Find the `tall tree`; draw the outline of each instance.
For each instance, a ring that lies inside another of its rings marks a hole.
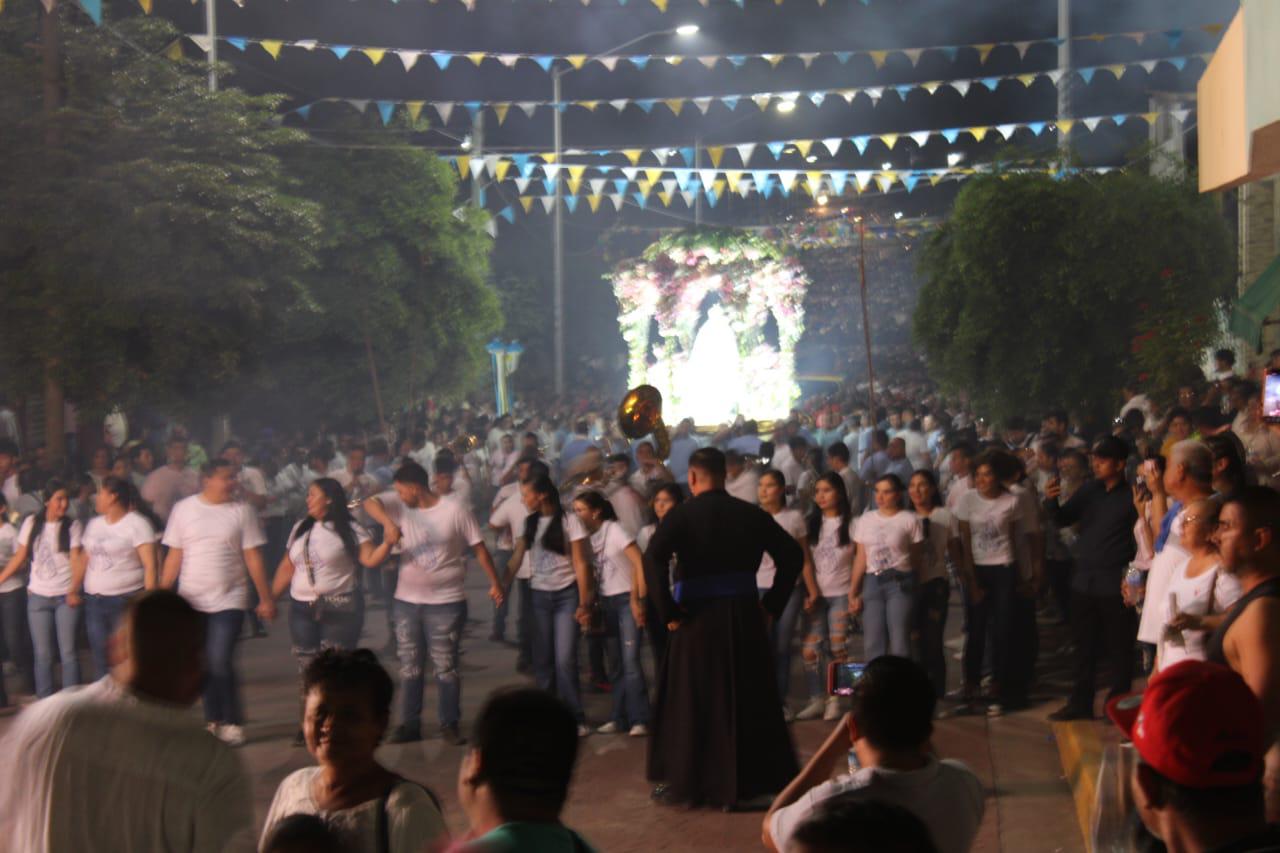
[[[295,184],[283,173],[277,153],[306,139],[274,121],[279,97],[249,95],[233,88],[209,94],[199,62],[175,61],[161,55],[179,34],[168,22],[140,16],[114,22],[109,29],[90,26],[71,3],[60,3],[64,105],[47,117],[40,114],[41,65],[26,46],[37,30],[36,4],[20,4],[0,18],[0,113],[0,149],[7,165],[0,173],[0,289],[4,296],[0,356],[4,384],[14,391],[37,391],[46,372],[89,412],[142,401],[181,408],[195,401],[211,410],[243,379],[273,318],[306,293],[301,274],[313,261],[312,248],[318,232],[318,206],[295,192]]]
[[[951,216],[927,243],[920,264],[925,280],[914,317],[915,338],[925,348],[931,373],[948,391],[968,393],[978,410],[997,418],[1060,406],[1093,418],[1111,413],[1123,383],[1137,382],[1157,395],[1168,395],[1196,364],[1217,335],[1216,310],[1227,300],[1233,276],[1229,232],[1213,201],[1198,195],[1192,176],[1156,177],[1135,170],[1101,176],[1081,175],[1059,179],[1033,174],[992,175],[971,179],[957,197]]]

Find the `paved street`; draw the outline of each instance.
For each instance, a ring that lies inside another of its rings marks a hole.
[[[1046,698],[1035,710],[995,720],[977,716],[939,720],[934,744],[941,755],[965,761],[985,781],[990,799],[975,851],[1083,851],[1080,831],[1051,730],[1043,717],[1057,702]],[[760,815],[674,810],[650,804],[644,776],[645,741],[627,737],[596,735],[585,739],[566,819],[602,851],[701,850],[760,850]],[[278,782],[288,773],[311,762],[304,750],[289,745],[297,724],[296,673],[282,616],[268,638],[244,641],[240,647],[249,741],[240,751],[253,780],[258,820],[262,819]],[[470,575],[471,620],[463,647],[463,699],[464,731],[489,690],[526,681],[514,671],[515,650],[488,642],[491,616],[478,569]],[[429,785],[443,800],[450,827],[458,833],[466,829],[454,789],[461,750],[431,737],[422,743],[382,747],[381,758],[397,772]],[[832,724],[820,722],[798,723],[793,727],[802,762],[819,746]],[[387,640],[386,612],[378,607],[367,614],[364,644],[379,649]],[[588,717],[597,724],[608,720],[609,696],[586,693]],[[435,694],[432,686],[427,694],[425,731],[434,732]],[[950,625],[952,651],[958,648],[960,613],[953,602]],[[953,679],[958,675],[958,662],[950,661]],[[12,718],[0,719],[1,733]],[[394,675],[395,661],[385,660]]]

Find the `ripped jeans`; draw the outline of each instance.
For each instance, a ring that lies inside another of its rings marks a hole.
[[[829,661],[842,662],[847,661],[848,615],[848,595],[821,596],[813,612],[804,615],[805,637],[802,652],[807,690],[811,699],[824,697],[827,692],[825,663]]]
[[[613,685],[612,721],[625,730],[633,726],[649,724],[649,703],[645,678],[640,657],[640,634],[631,611],[629,592],[603,597],[604,612],[609,634],[606,645],[613,664],[610,668],[619,674]]]
[[[419,726],[423,708],[424,665],[429,655],[438,691],[438,714],[440,727],[456,727],[460,721],[461,678],[458,669],[461,634],[466,621],[467,606],[465,601],[443,604],[415,604],[396,599],[394,603],[394,625],[402,694],[402,723],[408,726]]]

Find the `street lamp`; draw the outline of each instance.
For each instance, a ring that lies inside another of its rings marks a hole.
[[[557,173],[554,190],[553,247],[554,308],[554,374],[556,395],[563,395],[565,387],[564,365],[565,355],[564,310],[562,185]],[[553,97],[553,141],[555,164],[560,165],[562,152],[562,119],[561,80],[564,75],[577,69],[573,66],[561,66],[552,69]],[[698,25],[690,23],[672,28],[648,32],[593,55],[576,67],[583,67],[587,63],[607,56],[650,38],[674,35],[682,37],[692,37],[700,31]]]

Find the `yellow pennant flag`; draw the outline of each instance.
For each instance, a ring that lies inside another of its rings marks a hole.
[[[718,179],[713,182],[713,192],[718,196],[722,195],[726,186],[726,181],[723,179]]]
[[[406,104],[407,111],[413,123],[417,121],[425,103],[424,101],[407,101]]]
[[[493,108],[499,124],[500,125],[504,122],[510,107],[510,103],[503,102],[501,103],[494,103]]]
[[[1065,133],[1069,133],[1074,125],[1076,120],[1069,119],[1057,120],[1057,126],[1060,132]]]
[[[820,185],[823,174],[821,171],[807,171],[805,175],[807,183],[812,189],[816,189]]]
[[[661,168],[648,168],[644,170],[645,178],[652,183],[656,183],[660,178],[664,170]]]
[[[581,69],[589,57],[579,54],[581,55],[571,55],[566,57],[566,59],[575,70]]]
[[[511,162],[507,160],[499,160],[494,165],[493,172],[493,176],[496,181],[503,181],[511,166]]]
[[[602,196],[598,194],[588,195],[587,199],[590,209],[593,213],[597,212],[601,202]]]
[[[880,140],[891,150],[893,149],[899,138],[899,134],[883,134],[879,136]]]
[[[1104,69],[1111,72],[1118,80],[1126,73],[1127,67],[1123,64],[1114,64],[1112,65],[1104,66]]]
[[[578,105],[593,113],[600,103],[599,101],[592,100],[590,101],[581,101]]]
[[[473,65],[478,66],[482,63],[487,56],[487,54],[483,52],[474,52],[466,54],[468,60],[472,61]]]
[[[931,81],[919,84],[930,95],[934,94],[941,84],[941,81]]]
[[[930,175],[929,179],[931,186],[935,186],[939,183],[943,176],[934,174],[936,175]]]
[[[724,173],[729,186],[736,191],[738,190],[744,176],[745,172],[740,170],[731,170]]]
[[[570,165],[565,167],[570,177],[570,181],[581,181],[587,167],[586,165]]]
[[[666,12],[668,0],[652,0],[653,4],[662,12]]]
[[[665,105],[672,111],[673,115],[678,116],[683,108],[684,102],[684,98],[674,98],[664,100]]]
[[[470,165],[471,159],[470,155],[461,154],[456,157],[455,163],[458,169],[461,178],[467,178],[470,174]]]
[[[973,136],[976,142],[981,142],[984,138],[990,128],[991,127],[971,127],[967,129]]]
[[[707,149],[709,157],[713,167],[719,168],[724,152],[724,146],[712,146]]]
[[[519,200],[523,209],[526,214],[530,212],[531,207],[534,200],[533,197],[524,196],[526,197],[520,197]]]
[[[1107,39],[1110,35],[1103,33],[1089,34],[1081,38],[1099,43]]]
[[[375,67],[383,60],[387,50],[381,48],[365,48],[361,50],[370,60]]]
[[[811,149],[813,142],[812,140],[797,140],[793,143],[802,157],[807,157]]]
[[[664,207],[669,207],[671,203],[672,195],[670,192],[660,191],[657,195]]]
[[[974,46],[977,51],[981,63],[985,63],[995,46],[994,44],[982,44]]]
[[[889,51],[885,50],[875,50],[868,52],[876,68],[878,69],[882,68],[885,63]]]
[[[628,149],[621,152],[630,162],[633,166],[637,164],[644,151],[637,149]]]
[[[816,185],[806,181],[803,186],[806,193],[812,197],[815,195]]]
[[[1145,120],[1149,124],[1154,124],[1159,116],[1159,112],[1150,112],[1141,114],[1141,118]]]
[[[575,178],[571,176],[567,181],[567,187],[570,195],[577,195],[581,186],[582,180],[581,176]]]
[[[539,155],[544,162],[550,164],[556,162],[557,158],[555,154],[551,152],[544,152]]]
[[[1025,86],[1028,87],[1034,83],[1038,75],[1035,73],[1030,73],[1026,74],[1018,75],[1016,79]]]
[[[637,180],[636,183],[638,188],[642,195],[649,196],[653,183],[647,180]]]
[[[150,15],[152,12],[153,5],[152,0],[139,0],[139,4],[145,14]],[[0,3],[0,11],[3,11],[3,5]]]
[[[669,55],[665,57],[665,61],[672,66],[678,66],[684,60],[684,56],[674,55]]]
[[[264,40],[259,43],[262,48],[274,59],[278,58],[283,43],[278,40]]]
[[[775,54],[773,55],[765,55],[764,57],[769,62],[772,67],[776,68],[785,57],[784,55],[779,55]]]
[[[168,59],[175,61],[181,60],[184,56],[182,48],[181,39],[175,41],[165,50],[165,54]],[[0,10],[3,10],[3,0],[0,0]]]

